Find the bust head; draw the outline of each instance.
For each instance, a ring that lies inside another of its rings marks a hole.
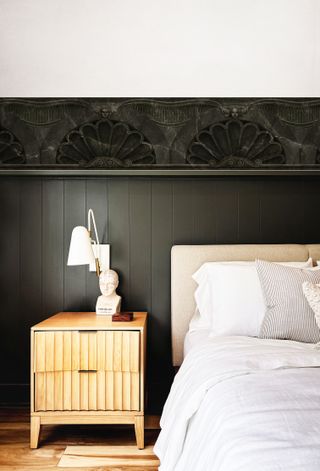
[[[107,296],[109,296],[113,294],[118,286],[119,282],[118,274],[113,270],[109,269],[100,273],[99,280],[99,284],[102,295]]]

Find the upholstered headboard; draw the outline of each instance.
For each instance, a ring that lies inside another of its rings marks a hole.
[[[285,244],[281,245],[181,245],[173,246],[171,254],[171,313],[173,366],[179,366],[183,359],[183,344],[185,335],[188,329],[190,320],[193,315],[195,310],[194,293],[196,284],[192,278],[192,274],[204,263],[210,261],[249,261],[258,258],[271,261],[304,261],[311,257],[315,261],[320,259],[320,244],[301,245],[295,244]]]

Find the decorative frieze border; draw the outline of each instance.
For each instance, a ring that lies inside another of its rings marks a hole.
[[[4,98],[0,100],[0,175],[11,175],[165,175],[271,175],[300,174],[315,175],[320,173],[320,99],[242,98],[191,98],[185,99],[127,98],[52,98],[48,99]]]

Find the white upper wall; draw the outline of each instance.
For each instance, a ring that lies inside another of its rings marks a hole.
[[[49,96],[97,96],[118,97],[155,96],[163,97],[204,96],[320,96],[319,0],[0,0],[0,96],[44,97]]]

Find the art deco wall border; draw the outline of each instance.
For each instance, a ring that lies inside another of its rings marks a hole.
[[[142,98],[133,99],[115,98],[62,98],[46,99],[4,98],[0,100],[0,175],[55,175],[96,176],[100,175],[175,176],[243,175],[320,175],[320,99],[242,98],[212,98],[164,99]]]

